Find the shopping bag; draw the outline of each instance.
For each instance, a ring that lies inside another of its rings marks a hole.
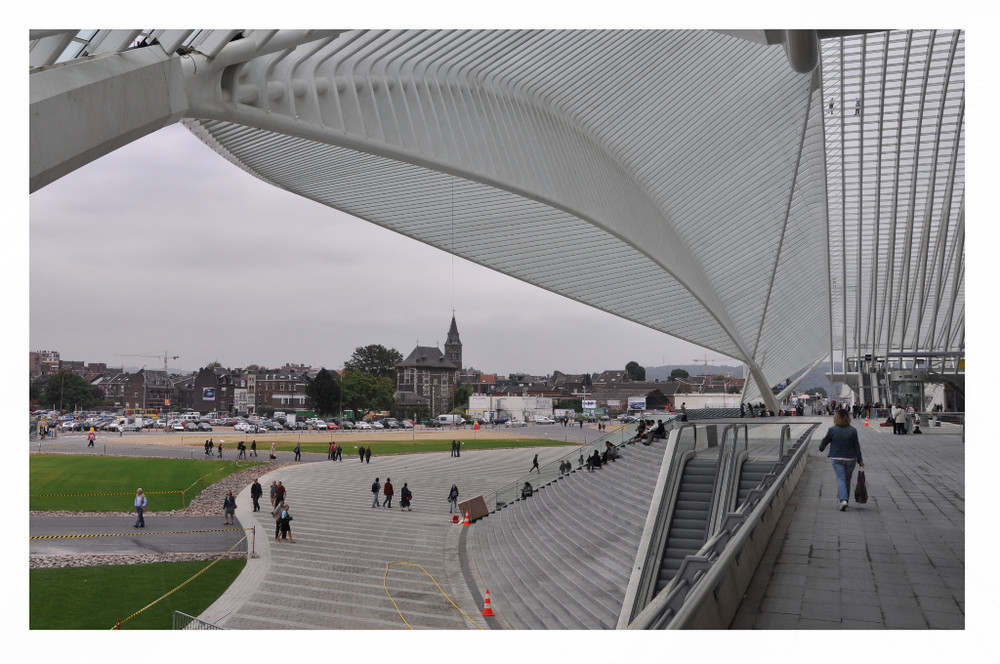
[[[865,475],[864,471],[859,471],[856,485],[854,495],[855,502],[862,504],[866,503],[868,499],[868,495]]]

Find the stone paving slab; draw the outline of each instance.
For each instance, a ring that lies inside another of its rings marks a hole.
[[[959,629],[965,628],[965,445],[960,432],[899,436],[882,427],[864,427],[863,421],[853,423],[859,432],[870,500],[862,506],[851,500],[846,512],[838,512],[835,477],[828,458],[817,450],[825,428],[814,436],[806,469],[781,518],[732,626],[736,629]]]

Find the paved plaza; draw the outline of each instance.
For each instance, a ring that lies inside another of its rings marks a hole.
[[[864,426],[863,420],[853,422],[860,435],[869,495],[868,503],[860,505],[851,500],[846,512],[837,511],[836,479],[829,460],[816,449],[826,427],[817,432],[806,469],[786,507],[732,627],[738,629],[958,629],[965,627],[965,445],[959,427],[925,428],[925,435],[896,436],[889,427]]]

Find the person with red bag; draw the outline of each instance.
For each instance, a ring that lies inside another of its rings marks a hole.
[[[851,483],[855,465],[864,466],[857,431],[850,425],[851,417],[847,410],[840,408],[834,413],[834,426],[830,428],[820,443],[819,450],[823,451],[827,446],[831,447],[828,456],[832,462],[837,481],[837,488],[840,512],[846,510],[850,493]]]

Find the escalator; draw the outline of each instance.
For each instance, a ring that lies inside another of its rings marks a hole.
[[[738,509],[742,506],[751,490],[757,487],[766,475],[771,473],[775,466],[775,461],[751,461],[747,460],[743,465],[741,469],[739,482],[736,499],[734,507],[734,511]]]
[[[659,569],[654,593],[659,593],[675,576],[685,556],[696,554],[709,539],[709,522],[715,489],[718,464],[718,459],[692,459],[686,463],[681,480],[673,514],[669,524],[664,552]],[[764,477],[774,470],[775,461],[745,461],[740,471],[734,511],[743,504],[751,490],[759,486]]]
[[[694,458],[687,462],[683,472],[672,517],[669,524],[663,556],[660,563],[654,593],[659,593],[675,576],[685,556],[695,554],[707,540],[709,522],[718,465],[717,459],[700,459]]]

